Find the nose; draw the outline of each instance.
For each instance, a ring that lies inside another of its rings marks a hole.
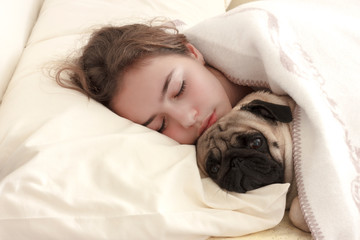
[[[174,119],[176,121],[182,126],[185,128],[188,128],[192,126],[196,123],[198,115],[198,111],[196,109],[187,107],[178,107],[174,108],[172,112],[173,112],[172,116]]]

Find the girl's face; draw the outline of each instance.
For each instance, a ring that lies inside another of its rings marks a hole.
[[[116,114],[160,132],[182,144],[194,144],[199,136],[209,127],[233,108],[224,89],[218,79],[204,66],[204,62],[201,54],[191,45],[188,45],[192,56],[172,55],[159,56],[147,59],[136,67],[125,73],[122,80],[121,86],[113,99],[110,107]]]

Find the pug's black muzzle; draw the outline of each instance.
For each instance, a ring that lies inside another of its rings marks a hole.
[[[242,142],[241,146],[236,146],[230,147],[224,152],[220,153],[219,149],[214,150],[209,156],[206,162],[206,170],[210,177],[222,188],[228,191],[232,191],[240,193],[244,193],[247,191],[256,189],[274,183],[284,183],[284,167],[270,155],[266,141],[262,134],[255,134],[257,135],[243,136],[239,136],[238,142]],[[252,147],[255,143],[257,147]],[[218,155],[221,155],[220,160]],[[259,145],[259,139],[261,140]]]
[[[229,191],[233,191],[241,193],[275,183],[282,183],[284,178],[284,170],[281,164],[277,162],[270,157],[265,155],[265,154],[248,150],[234,148],[232,149],[228,149],[225,154],[225,159],[227,159],[229,167],[228,170],[220,180],[219,185],[223,188]]]

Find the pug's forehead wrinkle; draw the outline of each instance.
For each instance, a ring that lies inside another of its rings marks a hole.
[[[212,143],[211,145],[213,146],[210,150],[209,152],[213,152],[214,150],[215,149],[218,154],[217,155],[219,156],[215,156],[220,160],[222,159],[222,150],[221,152],[222,146],[218,146],[224,141],[217,141],[215,140],[217,139],[213,138],[211,139]]]
[[[235,132],[231,134],[231,137],[229,142],[230,146],[230,147],[234,148],[235,147],[239,147],[239,143],[238,138],[240,136],[247,135],[246,132],[245,132],[239,131],[241,132]]]
[[[230,141],[227,140],[227,138],[222,137],[219,139],[221,139],[223,144],[225,145],[225,149],[228,149],[229,147]]]
[[[225,126],[222,126],[222,122],[219,122],[219,124],[217,124],[217,129],[221,132],[225,131],[226,130]]]
[[[222,155],[221,150],[218,150],[220,149],[216,147],[212,147],[208,152],[207,158],[211,155],[213,155],[216,159],[217,160],[221,160]]]
[[[231,147],[238,147],[239,144],[238,139],[239,136],[243,136],[244,138],[245,139],[250,136],[250,137],[256,135],[254,134],[260,132],[254,129],[248,129],[250,130],[246,130],[236,131],[232,133],[229,142]]]

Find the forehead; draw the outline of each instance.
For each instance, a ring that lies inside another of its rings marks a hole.
[[[124,73],[121,78],[119,87],[114,96],[111,103],[111,109],[120,116],[127,118],[137,123],[142,123],[157,111],[157,107],[159,104],[164,84],[169,74],[178,63],[184,58],[180,55],[171,54],[173,55],[165,55],[154,57],[149,57],[138,62]]]
[[[166,75],[165,71],[160,66],[158,61],[147,60],[137,64],[137,66],[130,69],[122,76],[121,83],[113,98],[111,107],[113,111],[121,116],[129,119],[138,123],[144,119],[144,114],[147,115],[144,104],[151,107],[155,104],[155,100],[160,93],[161,86]]]
[[[189,56],[177,54],[165,54],[167,55],[150,56],[140,60],[131,65],[124,73],[119,80],[120,82],[119,87],[119,91],[131,87],[140,88],[145,85],[155,85],[163,83],[165,81],[164,76],[165,78],[174,66],[185,63]]]

